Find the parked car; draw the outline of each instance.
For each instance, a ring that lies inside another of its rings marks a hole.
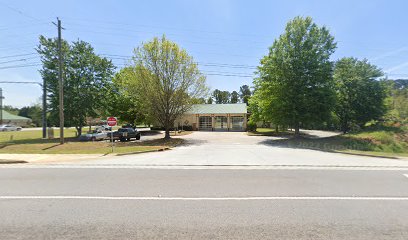
[[[22,129],[23,128],[13,125],[0,125],[0,131],[21,131]]]
[[[98,141],[105,140],[107,138],[108,134],[105,132],[97,130],[93,130],[93,131],[87,133],[80,136],[79,139],[81,141]]]
[[[117,131],[111,132],[109,132],[107,138],[112,140],[112,133],[113,135],[113,141],[119,140],[122,141],[129,141],[132,139],[140,140],[141,136],[140,131],[139,133],[136,129],[130,128],[121,128]]]
[[[107,125],[100,125],[102,126],[97,126],[96,129],[102,131],[112,131],[112,127]]]

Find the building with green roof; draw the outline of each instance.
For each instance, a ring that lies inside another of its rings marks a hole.
[[[25,127],[31,126],[32,120],[29,118],[24,117],[12,114],[4,110],[2,110],[2,119],[0,119],[2,125],[3,124],[14,125],[18,126]]]
[[[184,126],[190,126],[193,130],[206,131],[245,131],[247,124],[247,105],[244,103],[239,103],[235,104],[199,104],[193,105],[191,109],[181,118],[176,121],[176,125],[179,127]]]

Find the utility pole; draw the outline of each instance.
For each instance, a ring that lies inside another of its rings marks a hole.
[[[59,108],[60,128],[60,144],[64,144],[64,112],[63,93],[63,73],[62,75],[63,67],[62,50],[61,41],[62,43],[61,34],[61,21],[58,17],[57,19],[58,23],[57,25],[58,29],[58,42],[59,62]]]
[[[0,88],[0,124],[3,124],[3,98],[4,100],[2,88]]]
[[[47,121],[46,117],[47,105],[46,88],[45,77],[43,80],[42,89],[43,87],[42,105],[42,138],[45,139],[47,138],[47,131],[46,133],[47,125]]]

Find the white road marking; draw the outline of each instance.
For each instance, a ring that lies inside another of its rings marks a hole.
[[[300,170],[298,169],[307,170],[322,170],[320,169],[329,170],[374,170],[385,171],[383,170],[392,171],[407,171],[408,166],[360,166],[322,165],[315,166],[311,165],[217,165],[153,165],[141,165],[123,164],[107,165],[97,164],[99,165],[87,164],[78,165],[70,164],[66,164],[28,165],[0,165],[0,170],[3,169],[165,169],[186,170],[190,169],[203,170],[209,169],[226,170],[234,169],[235,170],[256,170],[260,169],[265,170]]]
[[[408,174],[403,174],[404,176],[408,178]]]
[[[255,197],[142,197],[120,196],[0,196],[0,200],[15,200],[24,199],[34,200],[38,199],[53,200],[155,200],[178,201],[236,201],[269,200],[353,200],[376,201],[408,201],[408,197],[352,197],[354,196],[345,197],[315,196],[317,197],[297,196],[289,196]]]

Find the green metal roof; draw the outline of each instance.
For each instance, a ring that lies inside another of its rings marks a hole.
[[[20,116],[15,115],[8,112],[4,110],[2,110],[3,120],[30,120],[32,119]]]
[[[239,103],[235,104],[198,104],[192,105],[192,108],[186,113],[189,114],[242,114],[247,113],[247,107],[246,103]]]

